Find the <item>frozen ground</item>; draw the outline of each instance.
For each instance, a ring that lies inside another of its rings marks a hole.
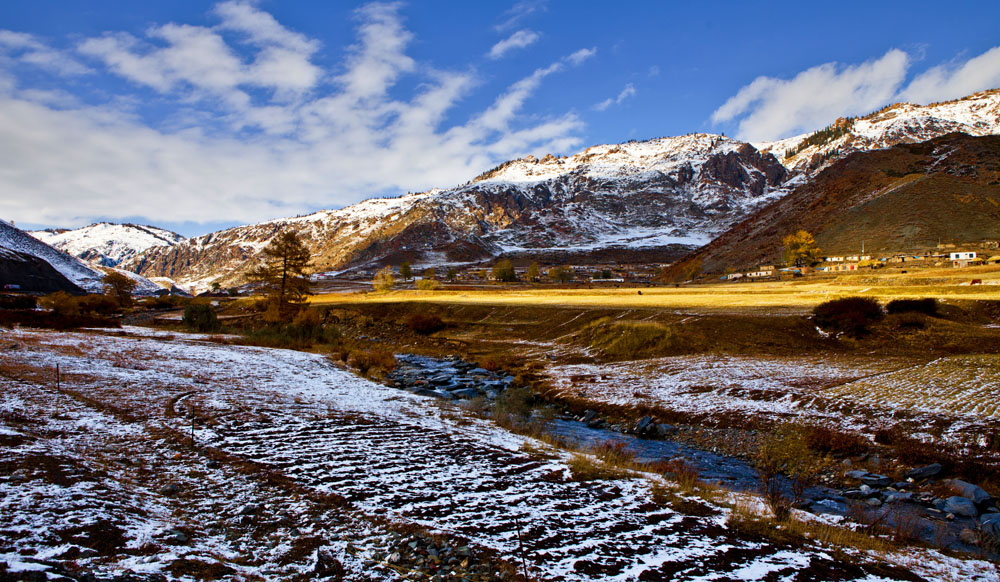
[[[120,334],[55,333],[0,329],[0,560],[12,570],[94,571],[104,575],[133,571],[190,579],[198,572],[239,580],[306,580],[315,566],[317,549],[330,548],[350,580],[399,579],[399,575],[368,561],[391,533],[413,523],[475,548],[475,552],[519,561],[518,523],[527,563],[539,580],[998,580],[995,568],[983,562],[954,560],[928,551],[890,559],[907,567],[847,564],[818,548],[791,548],[739,536],[725,525],[727,510],[693,501],[699,511],[680,511],[653,501],[650,480],[641,478],[582,482],[571,480],[564,455],[526,452],[525,439],[426,399],[356,378],[316,354],[215,344],[180,334],[162,334],[131,328]],[[193,429],[197,449],[184,442]]]
[[[597,365],[591,364],[551,366],[546,374],[557,391],[567,395],[621,405],[644,404],[675,411],[711,415],[741,414],[777,418],[829,419],[843,426],[867,426],[874,420],[905,415],[911,418],[950,418],[956,436],[959,430],[967,432],[976,424],[994,422],[999,416],[1000,372],[996,355],[947,357],[926,363],[897,358],[855,356],[797,357],[754,357],[716,355],[671,357]]]

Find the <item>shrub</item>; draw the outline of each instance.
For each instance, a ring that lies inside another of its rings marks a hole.
[[[870,443],[862,436],[837,430],[829,427],[818,425],[812,425],[804,428],[804,436],[809,449],[818,453],[829,454],[840,457],[846,457],[859,455],[869,451]]]
[[[662,461],[656,464],[652,469],[668,477],[674,479],[682,491],[689,492],[693,491],[699,480],[699,471],[697,466],[681,456],[666,461]]]
[[[505,390],[497,397],[494,406],[494,410],[497,415],[509,415],[523,417],[527,417],[531,415],[534,396],[528,388],[513,387]]]
[[[407,320],[406,325],[415,332],[424,335],[430,335],[445,328],[446,325],[441,318],[436,315],[430,314],[421,314],[417,313],[410,316]]]
[[[78,302],[75,297],[63,291],[59,291],[42,297],[39,302],[42,307],[50,310],[55,314],[61,316],[73,316],[78,315],[80,311]]]
[[[439,281],[432,279],[421,279],[416,282],[416,286],[418,290],[428,291],[432,291],[440,288],[441,285]]]
[[[816,324],[822,329],[840,334],[841,333],[851,337],[860,337],[869,333],[869,326],[882,319],[884,314],[880,305],[876,300],[870,298],[852,297],[828,301],[817,306],[813,311],[813,318]]]
[[[924,329],[926,326],[926,315],[919,313],[909,312],[890,314],[887,320],[893,327],[900,329]]]
[[[184,325],[198,332],[216,332],[221,326],[214,310],[210,305],[204,304],[191,304],[186,307],[182,321]]]
[[[363,375],[377,377],[384,375],[396,367],[396,362],[395,356],[391,352],[380,349],[370,349],[368,350],[355,350],[350,353],[347,358],[346,363],[350,366],[356,369]]]
[[[822,461],[809,448],[805,429],[788,423],[779,427],[773,432],[762,436],[752,457],[762,481],[764,497],[775,516],[780,521],[786,519],[793,504],[801,499],[807,487],[814,482],[823,467]],[[790,488],[792,494],[790,498],[785,491]],[[789,482],[789,486],[785,482],[785,477]]]
[[[96,315],[111,315],[120,312],[122,304],[119,303],[119,299],[108,295],[90,294],[75,298],[79,307],[80,312]]]
[[[886,306],[886,310],[889,314],[910,313],[921,313],[930,316],[936,316],[938,305],[936,299],[932,298],[926,298],[924,299],[898,299],[890,301]]]
[[[34,309],[37,305],[37,301],[35,297],[28,295],[0,295],[0,309]]]

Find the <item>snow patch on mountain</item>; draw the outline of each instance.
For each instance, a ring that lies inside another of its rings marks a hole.
[[[813,132],[776,141],[754,144],[761,152],[771,152],[790,169],[801,170],[816,166],[824,161],[853,152],[887,148],[902,143],[922,142],[948,133],[959,132],[974,136],[1000,134],[1000,89],[993,89],[948,102],[937,103],[924,106],[907,103],[893,104],[869,115],[852,120],[842,119],[835,122],[848,130],[829,140],[812,140],[821,142],[808,145],[807,141],[821,132]]]
[[[27,233],[5,222],[0,219],[0,246],[42,259],[48,263],[73,283],[87,291],[101,292],[103,273],[87,265],[79,259],[55,248],[31,236]]]
[[[183,236],[170,231],[150,226],[130,224],[115,224],[103,222],[72,230],[53,230],[33,231],[29,234],[50,245],[86,261],[94,262],[102,266],[114,267],[148,249],[153,247],[174,245],[187,239]]]

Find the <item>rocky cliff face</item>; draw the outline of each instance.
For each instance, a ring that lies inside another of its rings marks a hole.
[[[422,265],[475,261],[500,255],[563,252],[579,255],[595,251],[667,248],[674,256],[706,242],[781,189],[788,172],[772,155],[759,153],[752,145],[715,135],[695,134],[687,136],[593,147],[572,157],[521,158],[507,163],[462,186],[388,199],[373,199],[348,208],[236,228],[197,237],[172,246],[150,249],[124,265],[148,277],[166,276],[184,285],[206,285],[215,279],[227,284],[239,282],[249,262],[280,230],[290,228],[299,233],[313,253],[316,269],[329,270],[407,260]]]
[[[185,237],[173,232],[150,226],[130,224],[98,223],[72,230],[49,230],[29,232],[32,236],[56,248],[83,260],[107,267],[113,267],[136,256],[149,248],[161,246],[171,246],[183,241]]]

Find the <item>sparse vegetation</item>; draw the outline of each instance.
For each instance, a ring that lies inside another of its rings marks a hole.
[[[376,292],[384,292],[391,291],[395,285],[395,278],[394,273],[391,267],[386,266],[377,272],[372,282],[373,287]]]
[[[497,281],[502,282],[517,282],[517,275],[511,260],[504,259],[495,264],[492,269],[492,278]]]
[[[410,316],[407,320],[406,325],[415,332],[424,335],[430,335],[445,328],[446,324],[439,316],[432,314],[427,314],[417,313]]]

